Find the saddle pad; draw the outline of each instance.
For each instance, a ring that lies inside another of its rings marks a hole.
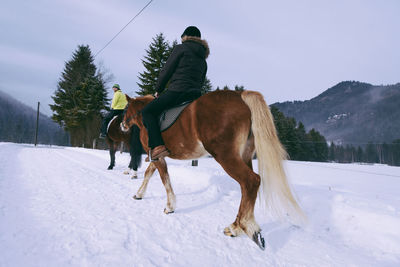
[[[173,124],[178,118],[181,113],[185,108],[185,107],[189,105],[192,101],[188,102],[185,102],[179,105],[172,108],[166,110],[162,112],[159,118],[159,123],[161,132],[166,130],[173,125]]]

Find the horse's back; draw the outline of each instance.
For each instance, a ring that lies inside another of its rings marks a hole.
[[[227,127],[228,125],[235,126],[235,121],[239,123],[243,121],[250,120],[251,116],[250,110],[241,97],[241,92],[226,90],[221,91],[216,91],[208,93],[197,100],[194,104],[193,109],[200,127],[204,127],[208,128],[211,126],[214,128],[218,128]]]
[[[120,123],[121,123],[123,119],[123,114],[119,115],[114,119],[112,120],[108,129],[108,137],[114,141],[120,142],[121,141],[127,142],[129,143],[130,132],[123,132],[120,128]]]
[[[250,130],[251,124],[251,115],[250,110],[241,97],[241,92],[223,90],[225,91],[215,91],[204,95],[197,99],[184,110],[174,125],[163,133],[164,140],[171,153],[171,158],[179,158],[173,155],[184,155],[181,159],[185,158],[189,159],[204,156],[212,152],[213,143],[224,144],[222,143],[230,144],[238,140],[246,140]]]

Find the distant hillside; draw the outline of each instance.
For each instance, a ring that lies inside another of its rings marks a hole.
[[[297,121],[301,121],[307,129],[315,128],[330,141],[337,141],[345,143],[384,142],[391,142],[396,139],[400,139],[400,84],[384,86],[376,86],[365,83],[350,81],[340,83],[324,92],[311,100],[279,103],[272,104],[287,116],[294,117]]]
[[[0,141],[23,143],[34,143],[37,111],[13,98],[0,90]],[[41,113],[40,112],[39,119],[38,144],[68,145],[68,134],[47,116]]]

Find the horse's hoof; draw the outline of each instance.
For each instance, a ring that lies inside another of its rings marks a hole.
[[[130,178],[133,179],[137,179],[139,177],[136,175],[134,175]]]
[[[142,200],[142,198],[140,198],[135,195],[134,194],[133,199],[138,200]]]
[[[227,226],[224,230],[224,234],[231,237],[235,237],[236,236],[232,233],[230,228],[228,227]]]
[[[261,236],[261,231],[259,231],[254,233],[252,238],[254,242],[258,245],[261,250],[265,250],[265,241],[262,235]]]
[[[128,175],[129,175],[129,171],[124,171],[123,174]]]
[[[175,212],[173,211],[168,211],[165,207],[164,212],[166,214],[170,214]]]
[[[113,166],[110,166],[106,169],[111,170],[113,169]]]

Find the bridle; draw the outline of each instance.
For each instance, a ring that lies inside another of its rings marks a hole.
[[[133,115],[125,119],[121,122],[121,124],[124,128],[128,128],[125,126],[129,125],[130,122],[141,114],[141,111],[140,110]],[[124,110],[123,114],[123,118],[126,118],[125,117],[125,116],[129,106],[129,102],[128,104]]]

